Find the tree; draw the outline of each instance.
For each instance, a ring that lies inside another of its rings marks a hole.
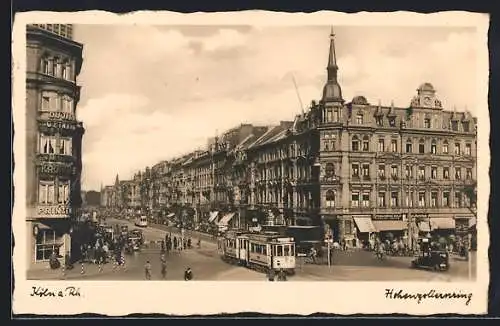
[[[92,191],[87,191],[85,195],[85,199],[88,206],[99,206],[100,204],[100,192],[95,191],[91,190]]]

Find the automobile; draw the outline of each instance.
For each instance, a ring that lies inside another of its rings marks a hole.
[[[421,249],[418,254],[411,262],[411,268],[422,268],[431,269],[435,271],[448,271],[450,267],[449,260],[449,255],[447,251],[443,249],[436,248],[432,248],[429,243],[428,239],[422,239],[421,245]]]
[[[128,234],[128,226],[126,225],[121,225],[120,228],[120,232],[122,236],[127,236]]]
[[[141,245],[142,244],[144,243],[144,236],[142,230],[136,229],[134,229],[128,233],[130,234],[128,235],[129,239],[138,239]]]

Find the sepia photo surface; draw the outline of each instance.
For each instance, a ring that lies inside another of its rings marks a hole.
[[[15,202],[13,221],[15,290],[13,300],[15,313],[70,314],[89,312],[116,315],[135,313],[161,313],[178,315],[257,312],[281,314],[352,313],[466,314],[486,312],[488,280],[488,246],[489,154],[487,15],[453,12],[423,15],[408,12],[343,14],[338,13],[290,14],[251,11],[247,12],[182,14],[166,12],[138,12],[123,16],[102,12],[59,13],[33,12],[16,15],[13,39]]]

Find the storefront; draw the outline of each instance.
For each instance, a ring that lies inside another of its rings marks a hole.
[[[27,236],[28,244],[28,248],[30,248],[30,259],[29,264],[31,268],[39,266],[42,267],[46,267],[45,263],[49,260],[54,251],[60,258],[71,253],[71,239],[69,221],[27,221],[28,231],[31,236]]]
[[[383,241],[387,240],[391,241],[399,239],[407,239],[408,235],[408,223],[404,221],[400,220],[373,220],[374,225],[376,230],[377,230],[379,239]]]
[[[373,223],[371,215],[360,215],[358,216],[353,216],[353,219],[356,226],[356,234],[357,242],[356,240],[357,247],[361,247],[365,248],[369,247],[370,240],[374,238],[377,232],[377,230]]]

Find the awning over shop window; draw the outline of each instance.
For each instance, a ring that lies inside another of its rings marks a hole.
[[[418,222],[418,227],[421,232],[430,232],[431,230],[431,226],[429,222],[428,221]]]
[[[432,229],[455,229],[455,220],[452,218],[433,218],[432,217],[431,222]]]
[[[234,217],[235,213],[231,213],[224,215],[224,217],[219,221],[218,225],[228,225],[229,221]]]
[[[167,218],[171,218],[171,217],[175,216],[175,213],[169,213],[167,216]]]
[[[402,221],[396,220],[387,220],[383,221],[373,221],[373,223],[377,231],[398,231],[405,230],[407,227],[407,223]]]
[[[476,218],[474,217],[470,219],[469,220],[469,228],[474,227],[476,226],[477,222]]]
[[[217,217],[218,215],[218,211],[212,211],[211,213],[210,211],[209,222],[213,222]]]
[[[377,232],[377,230],[374,225],[371,218],[367,217],[354,217],[354,220],[358,228],[361,233],[366,233]]]

